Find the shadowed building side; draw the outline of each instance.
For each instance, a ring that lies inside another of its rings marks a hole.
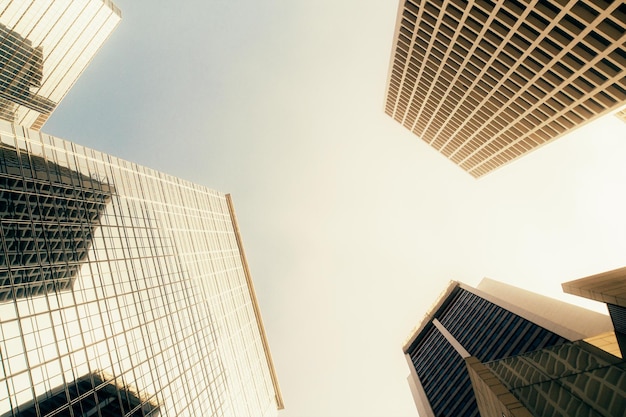
[[[0,301],[39,295],[52,291],[66,290],[71,287],[82,264],[86,259],[95,231],[99,227],[100,219],[115,189],[107,184],[33,154],[2,144],[0,148],[0,254]]]
[[[60,417],[83,416],[117,417],[121,416],[134,417],[160,417],[159,405],[154,398],[148,398],[135,390],[123,385],[117,385],[114,381],[100,373],[96,372],[77,379],[71,384],[54,389],[37,399],[36,403],[22,405],[17,413],[17,417],[36,417],[40,415],[52,415]],[[1,416],[10,417],[16,415],[12,412]]]
[[[514,417],[523,416],[546,417],[622,417],[626,406],[626,362],[598,348],[583,341],[575,341],[483,364],[477,364],[476,358],[467,358],[468,368],[473,375],[472,380],[474,390],[479,401],[479,408],[483,417]],[[500,406],[496,412],[493,411],[493,401],[480,401],[486,398],[497,398]],[[479,376],[476,371],[483,367]]]

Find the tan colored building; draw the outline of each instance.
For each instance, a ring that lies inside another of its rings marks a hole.
[[[603,115],[614,112],[626,104],[626,4],[622,1],[517,1],[495,2],[484,0],[401,0],[399,8],[386,91],[385,112],[473,176],[479,177]]]

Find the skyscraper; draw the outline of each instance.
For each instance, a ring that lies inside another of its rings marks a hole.
[[[43,416],[58,409],[62,416],[90,415],[159,416],[272,416],[283,405],[240,237],[230,196],[48,135],[0,120],[0,304],[0,416]]]
[[[87,416],[273,416],[283,404],[230,196],[39,132],[40,128],[120,20],[120,11],[108,0],[0,1],[0,417]]]
[[[479,363],[499,360],[546,348],[555,347],[612,330],[609,317],[490,280],[484,280],[478,288],[473,288],[457,282],[451,283],[404,345],[403,350],[410,369],[409,384],[421,417],[437,416],[479,416],[479,410],[466,359],[472,357]]]
[[[489,361],[482,361],[472,356],[464,357],[481,416],[548,417],[622,417],[626,408],[626,373],[624,323],[626,300],[626,269],[622,268],[562,284],[565,291],[606,303],[614,329],[583,340],[571,341],[516,355]]]
[[[97,51],[119,23],[121,16],[119,9],[109,0],[32,0],[27,2],[17,1],[0,1],[0,119],[17,123],[38,130],[44,123],[92,59]]]
[[[474,177],[479,177],[600,116],[615,111],[626,104],[626,6],[623,1],[517,1],[496,2],[487,0],[400,0],[386,93],[385,112]]]

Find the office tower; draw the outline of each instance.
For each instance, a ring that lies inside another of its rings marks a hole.
[[[616,110],[626,104],[626,6],[623,1],[528,1],[514,0],[503,2],[484,0],[401,0],[399,8],[387,84],[385,112],[474,177],[479,177],[598,117]]]
[[[35,129],[40,129],[61,100],[66,94],[92,59],[95,54],[120,21],[121,15],[119,9],[109,0],[32,0],[28,1],[0,1],[0,118]]]
[[[466,417],[479,416],[479,406],[466,361],[470,357],[480,363],[495,361],[546,348],[553,348],[611,330],[609,317],[487,279],[475,288],[456,282],[450,284],[403,346],[403,350],[410,369],[409,384],[421,417],[444,416]]]
[[[60,416],[272,416],[283,406],[230,196],[0,119],[0,319],[0,416],[44,416],[55,411]]]
[[[109,0],[36,0],[28,2],[0,2],[0,363],[0,416],[213,416],[273,416],[283,405],[230,196],[40,133],[43,124],[120,20],[120,12]]]
[[[481,362],[478,358],[469,356],[465,359],[481,416],[497,416],[576,417],[580,416],[607,417],[622,417],[626,408],[626,362],[623,358],[626,303],[626,267],[562,284],[564,291],[606,303],[613,323],[612,330],[584,340],[571,341],[518,355],[491,361]]]

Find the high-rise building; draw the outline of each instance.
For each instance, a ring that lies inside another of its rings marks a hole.
[[[0,416],[44,416],[55,411],[60,416],[272,416],[283,405],[230,196],[0,119],[0,380]]]
[[[403,346],[403,351],[410,367],[409,383],[420,417],[476,417],[480,415],[477,396],[466,361],[471,358],[479,364],[513,357],[546,348],[557,348],[562,345],[610,331],[612,327],[610,319],[606,316],[497,282],[486,279],[476,289],[455,281],[450,284]]]
[[[0,417],[87,416],[273,416],[283,404],[230,196],[39,132],[40,128],[120,20],[120,11],[108,0],[0,1]]]
[[[0,1],[0,119],[9,121],[34,129],[40,129],[62,99],[73,85],[121,19],[121,11],[109,0],[30,0],[28,1]]]
[[[385,107],[386,113],[474,177],[479,177],[600,116],[617,110],[626,104],[626,5],[622,0],[606,1],[535,1],[515,0],[500,2],[485,0],[400,0],[388,78]]]
[[[473,356],[467,356],[465,360],[480,413],[482,417],[585,417],[622,417],[626,408],[626,362],[623,358],[625,350],[626,267],[563,284],[563,289],[568,292],[606,303],[614,329],[583,340],[571,341],[516,355],[490,361],[482,361]]]

